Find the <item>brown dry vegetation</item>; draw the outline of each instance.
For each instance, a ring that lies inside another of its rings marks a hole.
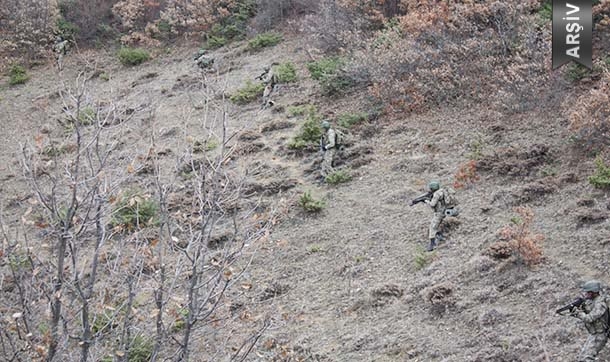
[[[556,317],[552,311],[574,297],[581,282],[593,277],[608,283],[609,201],[606,191],[587,182],[596,169],[594,157],[608,165],[608,52],[610,1],[602,0],[595,7],[596,68],[590,74],[568,66],[550,71],[550,26],[539,1],[338,1],[259,0],[254,13],[247,1],[104,1],[10,2],[1,10],[2,64],[30,64],[26,83],[2,87],[0,195],[0,356],[15,361],[486,361],[573,361],[587,334],[577,321]],[[350,180],[333,186],[319,183],[319,156],[313,143],[296,150],[288,147],[299,131],[310,130],[321,117],[341,118],[349,139],[336,164]],[[424,253],[430,209],[406,205],[432,179],[456,183],[462,214],[444,221],[445,239],[434,253]],[[274,108],[261,110],[259,100],[241,106],[226,101],[272,62],[294,64],[299,81],[277,85]],[[49,59],[52,37],[60,17],[80,28],[60,73]],[[154,57],[145,64],[125,68],[115,56],[118,43],[146,46]],[[191,56],[210,39],[223,35],[231,39],[209,54],[215,58],[214,70],[200,71]],[[270,28],[284,36],[280,44],[252,51],[247,40]],[[313,79],[310,62],[331,58],[337,68]],[[298,203],[304,193],[319,202],[317,212],[304,212]]]

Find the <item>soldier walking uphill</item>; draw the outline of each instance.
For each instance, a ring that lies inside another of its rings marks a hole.
[[[59,71],[61,71],[62,70],[63,60],[64,55],[66,55],[68,49],[69,41],[64,39],[60,36],[56,36],[55,43],[53,47],[53,51],[55,52],[56,60]]]
[[[271,96],[273,92],[278,81],[278,77],[273,70],[273,65],[276,65],[278,63],[273,63],[272,66],[265,67],[263,73],[255,79],[260,79],[265,85],[263,93],[263,97],[262,108],[264,109],[270,107],[272,107],[275,103],[271,100]]]
[[[337,135],[336,131],[332,128],[329,121],[323,121],[321,125],[325,133],[323,135],[320,141],[320,148],[324,153],[323,160],[321,166],[321,177],[326,178],[330,173],[334,172],[333,165],[334,158],[336,154],[336,148]]]
[[[578,361],[595,361],[598,354],[603,348],[608,340],[609,324],[609,314],[608,305],[606,299],[607,297],[601,294],[601,282],[594,280],[590,280],[583,285],[582,290],[584,294],[584,298],[579,298],[568,306],[556,311],[559,313],[566,309],[570,309],[570,315],[583,321],[586,329],[589,335],[578,357]]]
[[[427,204],[433,209],[434,213],[430,223],[428,235],[430,241],[428,246],[427,251],[432,251],[443,237],[439,230],[440,225],[446,216],[457,216],[459,212],[457,208],[458,203],[453,190],[446,187],[441,188],[439,181],[431,181],[428,185],[429,192],[417,198],[411,202],[411,206],[420,202],[424,202]]]

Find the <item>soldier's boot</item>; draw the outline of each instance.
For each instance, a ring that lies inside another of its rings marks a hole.
[[[433,251],[436,246],[436,238],[431,238],[430,241],[429,246],[428,244],[427,251],[429,252]]]

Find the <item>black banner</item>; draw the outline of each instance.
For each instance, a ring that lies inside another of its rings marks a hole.
[[[592,31],[593,27],[592,10],[592,0],[552,0],[552,68],[555,69],[570,61],[574,61],[592,70]]]

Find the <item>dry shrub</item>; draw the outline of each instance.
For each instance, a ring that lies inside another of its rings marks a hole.
[[[531,227],[534,217],[534,213],[532,209],[524,206],[514,208],[519,217],[513,217],[511,224],[505,226],[498,231],[501,241],[508,243],[504,245],[509,247],[517,258],[528,266],[532,266],[541,263],[543,259],[543,253],[540,244],[544,239],[544,236],[539,234],[532,234]],[[498,250],[506,249],[505,247],[498,248]]]
[[[610,71],[605,71],[597,86],[593,88],[588,92],[583,94],[574,102],[573,99],[568,99],[564,104],[564,109],[570,122],[570,127],[574,134],[573,139],[577,147],[587,152],[596,152],[610,144]]]
[[[479,180],[479,176],[476,171],[477,171],[477,165],[475,160],[471,160],[464,163],[459,166],[458,170],[454,176],[454,180],[453,187],[457,189],[463,188]]]
[[[3,0],[0,9],[0,35],[0,53],[2,56],[2,68],[19,57],[23,57],[27,60],[34,60],[48,57],[53,41],[53,25],[58,15],[58,11],[57,7],[53,2],[42,0]]]
[[[391,19],[383,18],[383,28],[374,32],[372,36],[361,30],[375,26],[374,16],[363,13],[351,20],[355,25],[350,32],[345,32],[346,27],[342,26],[343,32],[334,32],[335,36],[353,45],[357,45],[352,64],[352,72],[361,73],[363,69],[368,70],[366,82],[372,95],[386,105],[386,111],[398,113],[420,111],[436,106],[463,101],[478,101],[485,99],[499,109],[513,111],[521,111],[535,106],[534,97],[541,86],[547,86],[548,75],[547,66],[550,48],[544,46],[544,40],[550,30],[535,25],[535,17],[530,14],[540,5],[534,1],[497,1],[481,3],[468,2],[414,1],[403,1],[404,14]],[[349,9],[341,11],[346,14],[356,13]]]

